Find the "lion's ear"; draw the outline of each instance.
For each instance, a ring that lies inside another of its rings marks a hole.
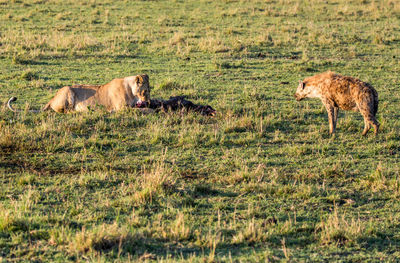
[[[137,84],[142,83],[143,83],[143,79],[142,76],[138,75],[135,77],[135,81]]]
[[[143,78],[144,82],[149,82],[149,76],[146,74],[142,74],[141,77]]]

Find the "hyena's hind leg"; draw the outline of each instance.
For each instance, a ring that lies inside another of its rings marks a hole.
[[[370,123],[365,116],[363,116],[364,118],[364,129],[362,133],[363,136],[365,136],[370,129],[371,128]]]
[[[367,116],[363,115],[364,119],[364,123],[365,125],[364,129],[362,133],[363,136],[365,136],[370,129],[371,128],[371,124],[374,128],[374,133],[375,137],[377,135],[379,131],[379,127],[380,125],[378,121],[376,120],[375,116],[371,115],[372,114],[367,114]]]
[[[370,121],[370,122],[374,128],[374,134],[376,137],[379,131],[379,127],[380,125],[378,121],[377,121],[375,116],[373,116],[371,120]]]
[[[376,136],[378,133],[380,124],[379,123],[376,119],[374,110],[374,106],[370,104],[365,103],[361,103],[359,106],[359,109],[364,119],[364,129],[362,133],[363,136],[365,136],[372,126],[374,129],[374,135]]]

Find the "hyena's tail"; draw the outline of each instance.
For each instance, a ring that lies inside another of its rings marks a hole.
[[[12,97],[8,100],[7,105],[8,107],[11,111],[16,112],[24,112],[21,110],[17,110],[12,107],[11,103],[16,101],[17,99],[16,97]],[[29,112],[40,112],[40,110],[29,110]]]
[[[374,115],[375,116],[378,110],[378,101],[379,103],[378,99],[378,95],[376,91],[373,92],[374,102],[374,107],[373,111]]]

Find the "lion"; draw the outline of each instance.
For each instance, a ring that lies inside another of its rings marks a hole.
[[[43,107],[42,112],[51,109],[60,113],[64,113],[74,111],[85,111],[89,108],[98,105],[103,105],[109,112],[117,111],[126,107],[133,107],[142,108],[150,105],[150,88],[148,75],[144,74],[115,79],[104,85],[80,85],[66,86],[60,89],[52,99]],[[8,102],[9,109],[15,112],[17,111],[11,106],[11,102],[15,101],[17,97],[12,97]]]
[[[378,110],[378,92],[369,84],[353,77],[343,76],[330,71],[328,71],[311,77],[306,78],[302,81],[300,81],[297,89],[295,95],[296,100],[299,101],[305,98],[320,98],[328,113],[329,125],[329,132],[331,135],[335,133],[338,114],[339,109],[357,111],[361,113],[364,119],[364,129],[362,133],[364,137],[373,125],[375,137],[378,133],[380,124],[378,122],[375,117]]]

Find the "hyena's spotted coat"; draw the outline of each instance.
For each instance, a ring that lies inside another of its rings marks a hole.
[[[375,116],[378,109],[378,95],[376,90],[369,84],[353,77],[344,76],[328,71],[305,79],[299,82],[299,85],[295,94],[295,98],[299,101],[305,98],[320,98],[322,102],[325,106],[328,113],[329,123],[329,133],[331,134],[335,133],[338,113],[339,109],[347,110],[360,111],[364,119],[365,128],[364,129],[362,135],[366,135],[372,125],[374,128],[375,135],[377,135],[379,128],[379,124],[377,121]]]

